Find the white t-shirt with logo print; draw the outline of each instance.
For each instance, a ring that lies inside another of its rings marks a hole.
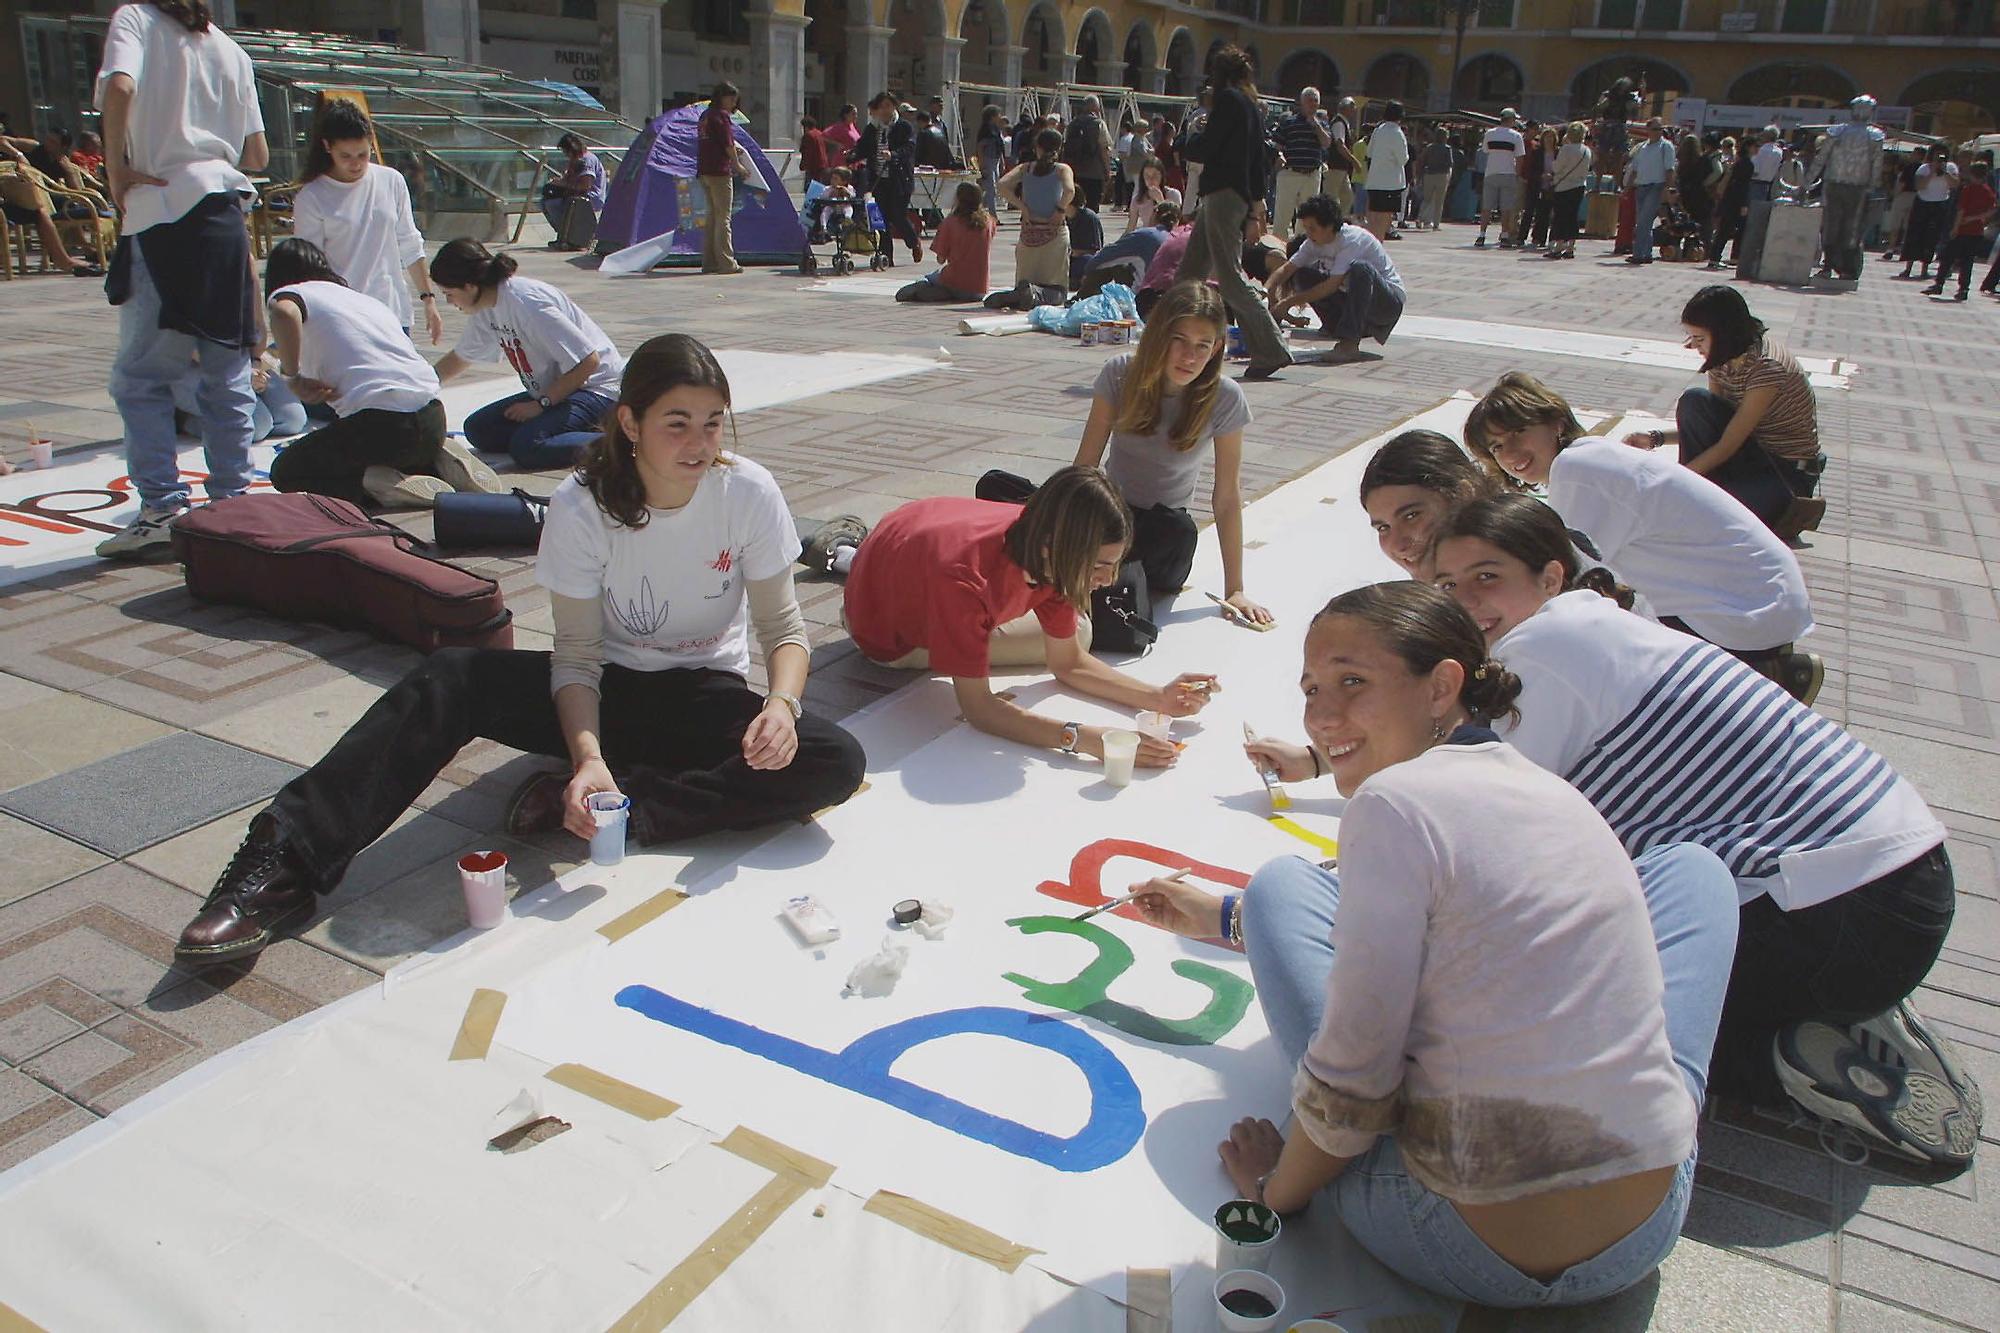
[[[800,552],[796,528],[778,484],[766,468],[740,456],[726,455],[727,464],[708,469],[691,500],[679,510],[651,510],[646,524],[629,529],[605,513],[576,476],[567,477],[552,495],[537,558],[536,582],[559,596],[600,601],[604,611],[604,660],[635,670],[710,668],[747,677],[749,666],[745,581],[769,579],[786,571]]]
[[[548,394],[555,382],[594,352],[600,358],[597,368],[580,388],[617,399],[624,367],[624,360],[605,332],[561,289],[534,279],[516,276],[500,282],[493,306],[472,313],[454,350],[463,360],[488,362],[504,359],[519,377],[524,391],[537,399]]]

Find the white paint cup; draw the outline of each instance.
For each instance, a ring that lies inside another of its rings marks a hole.
[[[1223,1273],[1217,1280],[1214,1289],[1217,1318],[1224,1333],[1270,1333],[1278,1327],[1285,1306],[1285,1295],[1281,1286],[1267,1274],[1249,1270],[1238,1270]],[[1226,1297],[1235,1292],[1248,1292],[1264,1297],[1274,1308],[1270,1315],[1239,1314],[1224,1303]]]
[[[1310,1318],[1292,1322],[1286,1329],[1286,1333],[1347,1333],[1345,1327],[1333,1321],[1321,1318]]]
[[[507,856],[499,851],[483,850],[467,854],[458,861],[468,923],[476,929],[491,929],[503,923],[508,914],[506,892]]]
[[[28,445],[31,464],[38,470],[47,470],[53,466],[53,442],[46,439],[35,438],[30,440]]]
[[[1104,780],[1113,787],[1126,787],[1132,782],[1137,750],[1141,738],[1138,732],[1126,730],[1106,730],[1102,736]]]
[[[610,792],[597,792],[587,798],[587,806],[597,827],[590,844],[592,863],[603,866],[614,866],[621,863],[625,853],[630,800],[621,794]]]
[[[1136,730],[1144,736],[1159,740],[1164,742],[1170,740],[1171,727],[1174,720],[1171,715],[1157,711],[1142,711],[1135,714],[1134,723]]]
[[[1253,1201],[1238,1199],[1222,1204],[1214,1214],[1217,1271],[1251,1270],[1268,1273],[1282,1227],[1280,1216],[1267,1206]]]

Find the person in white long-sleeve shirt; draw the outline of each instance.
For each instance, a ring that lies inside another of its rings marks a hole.
[[[406,330],[414,326],[411,285],[417,290],[429,339],[435,345],[442,340],[443,324],[427,269],[425,240],[415,221],[407,184],[400,172],[373,160],[374,131],[366,115],[353,101],[335,98],[323,103],[315,123],[302,184],[294,199],[293,234],[318,246],[348,286],[383,303]]]
[[[1371,134],[1368,146],[1368,164],[1365,180],[1368,202],[1366,228],[1379,240],[1389,239],[1395,221],[1400,215],[1407,183],[1407,172],[1410,153],[1408,141],[1400,124],[1405,110],[1399,101],[1386,102],[1384,117]]]
[[[1577,589],[1578,563],[1561,515],[1532,496],[1516,493],[1478,499],[1449,515],[1437,531],[1436,582],[1470,612],[1494,654],[1522,679],[1517,718],[1498,727],[1511,746],[1582,793],[1636,858],[1664,845],[1696,843],[1718,855],[1733,874],[1740,908],[1737,951],[1710,1074],[1712,1088],[1755,1103],[1781,1105],[1785,1096],[1822,1120],[1859,1133],[1868,1145],[1941,1166],[1963,1166],[1975,1151],[1983,1108],[1978,1088],[1908,1002],[1937,959],[1952,920],[1957,895],[1943,827],[1911,784],[1866,745],[1714,646],[1627,612],[1595,592]]]

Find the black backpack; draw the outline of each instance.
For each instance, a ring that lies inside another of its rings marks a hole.
[[[1067,130],[1061,156],[1062,161],[1076,170],[1087,165],[1094,169],[1101,169],[1102,163],[1098,132],[1102,122],[1097,116],[1085,114],[1072,121]]]

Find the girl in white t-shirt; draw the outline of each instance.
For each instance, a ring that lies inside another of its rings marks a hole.
[[[600,434],[616,402],[624,361],[608,336],[561,288],[516,274],[517,264],[510,254],[494,254],[478,241],[458,238],[442,247],[428,270],[450,304],[469,318],[457,346],[437,363],[439,382],[449,382],[472,362],[504,359],[519,377],[523,391],[477,409],[464,420],[464,434],[476,450],[508,454],[525,470],[568,468]]]
[[[1182,192],[1165,184],[1165,170],[1158,159],[1148,155],[1141,165],[1121,237],[1137,229],[1155,225],[1155,210],[1163,203],[1171,204],[1178,209],[1184,204]]]
[[[1529,495],[1505,494],[1476,501],[1452,514],[1439,529],[1436,582],[1469,611],[1494,651],[1523,681],[1518,721],[1499,728],[1514,747],[1582,792],[1636,857],[1666,843],[1701,843],[1729,866],[1741,905],[1738,948],[1716,1052],[1712,1086],[1753,1101],[1778,1102],[1781,1091],[1822,1119],[1854,1129],[1874,1145],[1925,1161],[1959,1166],[1971,1158],[1981,1112],[1976,1088],[1907,1002],[1939,954],[1951,921],[1956,894],[1942,826],[1910,784],[1866,746],[1718,648],[1619,609],[1592,591],[1572,591],[1578,571],[1567,532],[1555,511]]]
[[[372,160],[375,132],[366,114],[351,100],[332,97],[323,103],[315,120],[300,187],[293,200],[293,235],[319,246],[347,286],[379,300],[394,313],[405,331],[414,324],[410,287],[417,289],[430,342],[435,346],[442,338],[443,324],[424,264],[426,243],[415,222],[407,183],[399,171]]]
[[[438,494],[455,490],[493,493],[505,490],[497,476],[458,441],[447,438],[437,376],[397,324],[393,313],[372,297],[349,288],[314,243],[295,237],[279,242],[268,260],[265,280],[270,328],[287,388],[305,405],[327,404],[335,414],[334,422],[303,436],[282,449],[270,467],[271,482],[278,491],[304,491],[391,508],[430,507]]]
[[[1275,1043],[1296,1069],[1289,1139],[1268,1120],[1241,1120],[1219,1151],[1236,1193],[1289,1214],[1323,1191],[1354,1238],[1405,1279],[1451,1298],[1500,1307],[1572,1305],[1602,1298],[1645,1279],[1673,1248],[1692,1193],[1696,1122],[1730,963],[1735,925],[1728,870],[1705,847],[1663,846],[1633,864],[1604,820],[1571,788],[1503,743],[1489,727],[1510,712],[1521,683],[1489,653],[1473,621],[1434,587],[1410,581],[1370,585],[1332,599],[1307,631],[1301,680],[1309,747],[1252,742],[1252,760],[1297,781],[1330,771],[1345,804],[1338,870],[1287,856],[1261,867],[1242,894],[1216,897],[1185,881],[1153,880],[1135,903],[1150,924],[1245,950]]]
[[[853,795],[865,772],[862,748],[845,730],[802,709],[810,640],[790,576],[799,541],[783,496],[768,470],[723,448],[730,421],[730,385],[711,352],[695,339],[675,333],[642,344],[627,367],[613,423],[553,497],[541,542],[536,579],[549,591],[554,623],[554,652],[447,648],[434,653],[381,697],[318,764],[280,789],[179,941],[177,958],[200,966],[254,954],[313,913],[317,894],[333,891],[353,857],[389,828],[465,744],[479,738],[569,763],[529,780],[508,804],[504,831],[520,838],[564,829],[585,840],[596,831],[588,798],[605,793],[629,797],[628,838],[642,846],[800,819]],[[768,691],[748,686],[750,632],[763,648]]]
[[[1243,432],[1252,415],[1238,384],[1221,374],[1228,313],[1215,287],[1189,281],[1172,287],[1154,308],[1135,352],[1108,360],[1096,379],[1092,408],[1073,464],[1087,468],[1102,464],[1134,512],[1134,536],[1128,558],[1141,560],[1153,592],[1177,591],[1186,585],[1197,541],[1196,523],[1188,511],[1208,445],[1214,448],[1214,479],[1211,499],[1223,567],[1223,595],[1234,615],[1260,625],[1272,623],[1271,614],[1244,593],[1242,566],[1243,535],[1240,472]]]
[[[1795,651],[1792,644],[1814,628],[1805,581],[1795,554],[1731,493],[1668,457],[1607,438],[1587,437],[1567,401],[1529,374],[1515,372],[1504,375],[1473,409],[1465,428],[1466,445],[1499,477],[1517,486],[1546,486],[1548,501],[1569,528],[1585,533],[1603,560],[1648,601],[1663,623],[1713,642],[1780,683],[1808,706],[1817,695],[1825,667],[1816,654]]]

